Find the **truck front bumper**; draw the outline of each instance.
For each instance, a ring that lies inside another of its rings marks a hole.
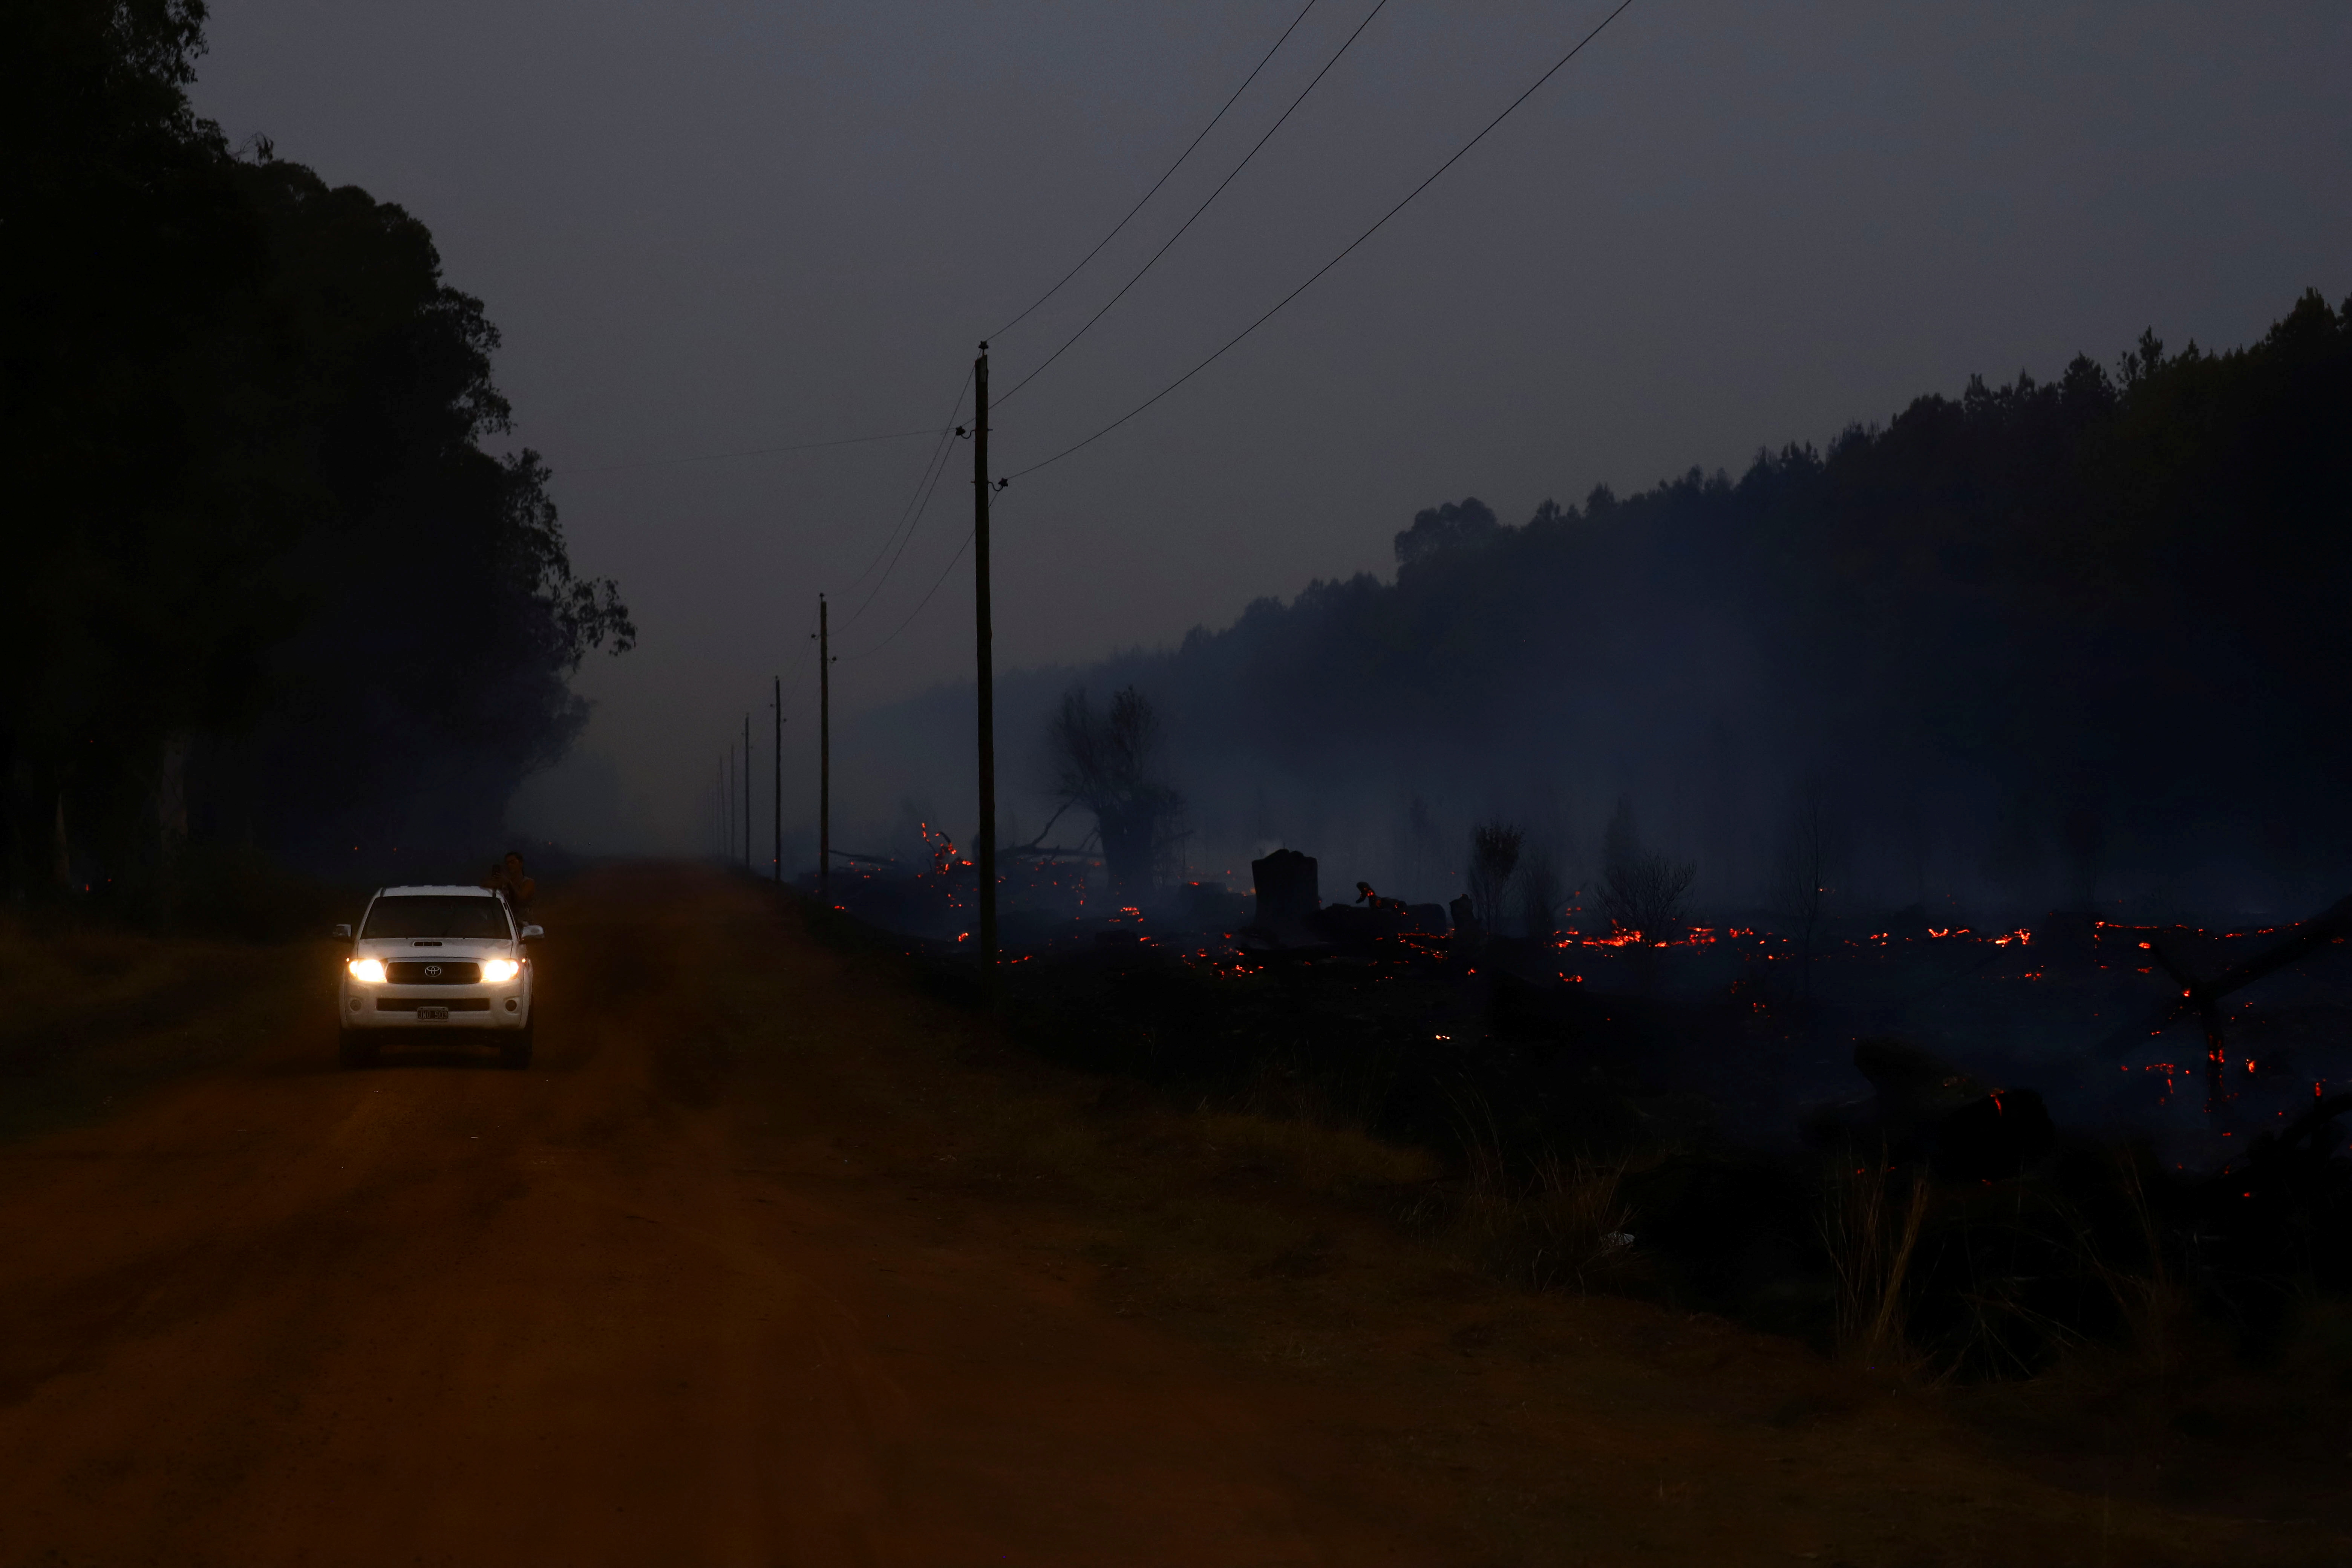
[[[351,1029],[427,1031],[450,1030],[520,1030],[529,1026],[532,1014],[529,985],[519,982],[499,984],[417,986],[394,984],[364,985],[347,979],[342,983],[340,1012],[343,1026]]]

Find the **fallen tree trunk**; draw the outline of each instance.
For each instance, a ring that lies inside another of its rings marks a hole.
[[[2167,1005],[2159,1028],[2182,1016],[2193,1014],[2199,1020],[2207,1047],[2208,1110],[2215,1108],[2224,1100],[2223,1079],[2229,1055],[2221,1001],[2230,994],[2352,934],[2352,896],[2348,896],[2297,926],[2292,934],[2209,981],[2200,981],[2158,944],[2152,933],[2140,943],[2157,965],[2181,988],[2179,997]]]

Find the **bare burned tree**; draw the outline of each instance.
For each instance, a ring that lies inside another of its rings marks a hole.
[[[1549,944],[1557,936],[1558,920],[1563,902],[1563,889],[1550,847],[1539,845],[1527,853],[1518,871],[1519,907],[1524,935],[1533,941]]]
[[[1602,873],[1596,900],[1601,912],[1618,931],[1641,933],[1645,944],[1672,940],[1688,922],[1687,894],[1696,878],[1696,864],[1646,850],[1641,842],[1630,798],[1621,797],[1604,837]]]
[[[1068,689],[1048,730],[1048,747],[1055,775],[1055,791],[1065,809],[1076,805],[1094,815],[1104,861],[1113,890],[1124,897],[1140,897],[1152,887],[1157,865],[1177,833],[1184,800],[1160,775],[1158,763],[1159,725],[1150,701],[1131,686],[1114,693],[1107,712],[1097,714],[1082,687]]]
[[[1523,829],[1492,817],[1473,829],[1470,856],[1465,873],[1473,910],[1481,929],[1489,933],[1500,932],[1507,887],[1519,861],[1524,837]]]

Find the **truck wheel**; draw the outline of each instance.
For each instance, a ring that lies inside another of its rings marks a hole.
[[[373,1066],[376,1058],[376,1047],[362,1031],[343,1027],[340,1033],[339,1058],[341,1068],[355,1069]]]
[[[527,1069],[532,1063],[534,1050],[535,1021],[501,1044],[499,1060],[501,1068],[516,1070]]]

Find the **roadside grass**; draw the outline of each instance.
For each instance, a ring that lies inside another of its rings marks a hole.
[[[1279,1068],[1265,1066],[1231,1091],[1210,1095],[1052,1064],[989,1024],[972,994],[941,991],[938,973],[910,963],[887,934],[794,898],[782,913],[788,925],[844,957],[845,971],[952,1010],[950,1059],[965,1071],[951,1110],[956,1130],[955,1181],[1084,1202],[1096,1214],[1130,1218],[1094,1248],[1130,1273],[1165,1254],[1171,1280],[1199,1280],[1205,1258],[1255,1279],[1299,1282],[1331,1275],[1349,1243],[1412,1260],[1408,1293],[1482,1293],[1498,1280],[1520,1289],[1579,1291],[1623,1273],[1629,1208],[1618,1192],[1622,1163],[1549,1159],[1514,1172],[1496,1143],[1471,1135],[1468,1170],[1454,1170],[1433,1151],[1378,1137],[1349,1099]],[[887,1095],[902,1085],[903,1059],[867,1091]]]
[[[1284,1294],[1314,1293],[1371,1249],[1413,1256],[1407,1290],[1484,1289],[1486,1283],[1446,1237],[1447,1175],[1433,1153],[1381,1141],[1338,1115],[1252,1110],[1252,1091],[1216,1100],[1050,1065],[998,1034],[981,1012],[933,995],[931,979],[856,931],[834,932],[793,905],[781,911],[784,931],[818,937],[809,949],[850,984],[840,987],[795,985],[771,963],[717,963],[709,977],[723,1015],[740,1021],[733,1055],[740,1061],[777,1060],[796,1079],[814,1072],[855,1105],[859,1163],[918,1175],[924,1187],[1053,1224],[1075,1212],[1085,1223],[1059,1239],[1072,1259],[1097,1269],[1121,1310],[1184,1319],[1208,1338],[1262,1359],[1299,1359],[1298,1336],[1287,1329],[1260,1332],[1232,1308],[1232,1280]],[[870,1024],[878,995],[907,1026],[877,1036]],[[779,987],[791,989],[791,1025],[776,1030]],[[1402,1278],[1392,1274],[1349,1286],[1386,1289]],[[1350,1317],[1353,1308],[1335,1301],[1328,1321]]]
[[[104,1116],[142,1092],[183,1075],[225,1064],[255,1043],[294,1026],[306,1007],[319,1006],[319,947],[313,942],[241,943],[150,934],[96,922],[0,915],[0,1142],[14,1142]]]
[[[1148,1317],[1275,1369],[1340,1384],[1454,1371],[1519,1391],[1546,1414],[1504,1443],[1502,1423],[1431,1384],[1433,1418],[1410,1439],[1430,1466],[1495,1468],[1475,1521],[1498,1562],[1549,1562],[1568,1506],[1530,1479],[1547,1468],[1541,1423],[1599,1408],[1660,1467],[1658,1500],[1672,1504],[1726,1484],[1671,1479],[1681,1465],[1828,1463],[1839,1510],[1901,1521],[1940,1491],[1957,1524],[1906,1562],[2025,1561],[2012,1551],[2037,1530],[2087,1542],[2088,1562],[2312,1561],[2315,1523],[2347,1489],[2337,1474],[2352,1376],[2352,1311],[2313,1301],[2279,1368],[2248,1368],[2215,1336],[2186,1327],[2182,1287],[2136,1258],[2084,1257],[2076,1266],[2128,1306],[2131,1332],[2123,1344],[2069,1343],[2038,1377],[1972,1383],[1917,1352],[1907,1310],[1930,1225],[1947,1223],[1920,1189],[1866,1165],[1846,1183],[1823,1177],[1820,1226],[1837,1271],[1831,1353],[1675,1307],[1644,1270],[1633,1161],[1558,1155],[1515,1164],[1477,1131],[1482,1107],[1455,1108],[1466,1129],[1460,1161],[1376,1138],[1336,1108],[1262,1082],[1212,1098],[1049,1065],[866,933],[831,931],[788,905],[781,922],[856,978],[856,1004],[810,988],[810,1062],[898,1129],[874,1160],[882,1173],[1061,1225],[1064,1255],[1097,1271],[1098,1291],[1115,1311]],[[850,1013],[873,1005],[875,987],[895,992],[907,1026],[860,1038]],[[1937,1475],[1890,1483],[1888,1445],[1937,1454]],[[1999,1494],[2011,1555],[1976,1531],[1986,1495]],[[2021,1315],[2013,1302],[1979,1303],[1988,1344]],[[1775,1528],[1804,1540],[1800,1509]]]

